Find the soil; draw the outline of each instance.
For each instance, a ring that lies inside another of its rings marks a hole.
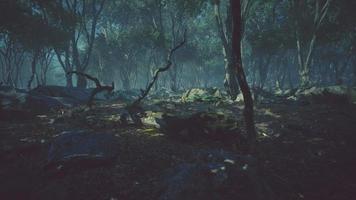
[[[173,140],[167,137],[158,129],[151,127],[140,127],[120,124],[120,114],[126,105],[117,103],[95,105],[91,110],[83,107],[37,116],[27,120],[0,121],[0,199],[157,199],[160,192],[155,186],[163,171],[184,162],[194,162],[194,152],[204,149],[218,148],[241,153],[239,149],[229,147],[222,143],[210,142],[189,144]],[[266,182],[274,193],[276,199],[347,200],[353,199],[356,189],[356,151],[356,105],[293,105],[280,103],[278,104],[266,104],[256,106],[256,126],[259,133],[258,157]],[[88,130],[100,133],[111,133],[116,136],[120,145],[119,155],[113,165],[90,168],[86,165],[58,174],[50,174],[44,170],[47,159],[48,149],[54,135],[69,130]],[[242,121],[242,106],[229,104],[224,107],[233,110],[236,115]],[[182,104],[181,107],[188,107],[192,104]],[[209,106],[213,110],[218,107]]]

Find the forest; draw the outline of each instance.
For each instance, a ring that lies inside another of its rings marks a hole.
[[[160,200],[347,200],[356,198],[356,93],[356,1],[350,0],[0,0],[0,199],[27,200],[31,199]]]

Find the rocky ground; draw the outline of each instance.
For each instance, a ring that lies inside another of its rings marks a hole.
[[[351,103],[346,103],[338,98],[326,103],[320,103],[320,98],[315,101],[291,101],[265,97],[256,107],[256,126],[259,133],[259,154],[254,158],[244,155],[244,135],[241,103],[224,100],[217,90],[209,91],[212,95],[206,96],[204,91],[185,92],[181,99],[168,94],[164,97],[148,99],[142,109],[140,118],[144,125],[134,124],[125,109],[126,103],[120,100],[98,103],[91,110],[85,106],[65,107],[53,111],[26,116],[12,111],[13,118],[4,117],[4,110],[0,124],[0,199],[268,199],[319,199],[334,200],[353,199],[356,189],[356,176],[353,172],[356,167],[356,157],[354,144],[356,143],[356,105]],[[57,135],[66,131],[67,139]],[[194,99],[188,96],[194,93]]]

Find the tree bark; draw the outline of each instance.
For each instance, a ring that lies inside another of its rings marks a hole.
[[[224,59],[225,63],[225,70],[224,85],[231,99],[235,100],[239,92],[239,88],[238,81],[236,75],[236,70],[234,66],[233,56],[232,53],[231,34],[231,30],[229,26],[230,24],[231,26],[231,15],[232,15],[229,8],[228,9],[228,16],[226,20],[226,30],[224,30],[224,25],[221,18],[220,7],[220,1],[216,0],[215,2],[214,0],[214,13],[218,31],[220,38],[222,42]]]
[[[313,24],[314,25],[313,30],[310,41],[309,41],[307,49],[305,59],[303,56],[303,50],[300,33],[301,26],[299,16],[302,11],[302,7],[303,2],[299,0],[290,1],[294,11],[295,26],[296,28],[295,32],[296,40],[297,53],[299,69],[299,73],[301,81],[300,80],[300,85],[303,89],[310,86],[310,66],[312,55],[314,51],[317,38],[317,34],[328,12],[330,5],[333,0],[326,0],[321,6],[319,0],[315,1],[315,6]]]
[[[96,88],[94,88],[91,94],[87,103],[88,108],[89,107],[92,107],[95,95],[103,91],[108,91],[110,94],[114,89],[114,83],[113,81],[111,86],[102,86],[99,80],[96,78],[88,74],[80,72],[75,71],[71,71],[66,74],[75,74],[86,79],[88,79],[94,82],[96,86]]]
[[[246,129],[248,136],[249,151],[252,155],[256,152],[257,138],[257,133],[255,129],[254,118],[254,114],[253,101],[250,89],[246,79],[245,73],[242,64],[241,49],[242,29],[241,31],[242,26],[241,13],[241,5],[240,0],[230,0],[232,17],[232,47],[233,56],[234,60],[234,64],[238,74],[237,75],[238,80],[244,99],[244,116]]]
[[[159,75],[159,74],[168,70],[169,70],[172,65],[172,57],[177,50],[183,46],[186,42],[186,31],[184,31],[184,33],[183,40],[177,45],[170,50],[167,57],[166,64],[164,67],[159,68],[155,71],[151,81],[149,83],[146,88],[146,89],[141,91],[142,93],[137,100],[136,100],[128,107],[137,107],[141,102],[149,93],[154,84],[157,82]]]
[[[31,88],[32,83],[36,75],[36,68],[37,62],[39,51],[40,50],[35,50],[35,53],[34,51],[33,56],[31,64],[31,76],[29,80],[27,85],[27,89],[30,90]]]
[[[356,87],[356,59],[354,55],[352,59],[351,57],[351,62],[353,66],[353,86]]]

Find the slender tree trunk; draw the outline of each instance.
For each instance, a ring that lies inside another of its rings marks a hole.
[[[72,74],[70,74],[66,75],[68,74],[65,75],[66,81],[66,87],[72,88],[73,87],[73,83]]]
[[[127,91],[131,89],[130,81],[128,77],[125,77],[122,79],[123,89]]]
[[[224,86],[228,93],[231,98],[231,99],[235,100],[239,92],[239,86],[238,81],[236,75],[236,69],[234,69],[234,64],[232,59],[225,59],[225,71]]]
[[[75,36],[73,36],[72,41],[72,55],[73,63],[75,67],[77,72],[83,73],[85,72],[84,67],[80,60],[80,57],[78,48],[78,44],[77,44]],[[77,87],[80,88],[86,88],[87,86],[87,81],[85,77],[81,76],[77,76]]]
[[[313,28],[313,32],[306,51],[306,56],[307,57],[303,58],[303,52],[300,33],[301,26],[299,17],[300,13],[298,12],[302,12],[302,8],[303,2],[299,0],[294,0],[290,2],[295,12],[294,14],[296,31],[295,30],[296,40],[297,51],[300,80],[301,78],[300,86],[303,88],[310,86],[310,66],[312,55],[314,52],[317,37],[317,33],[319,30],[328,12],[330,5],[333,0],[326,0],[321,6],[319,1],[315,1],[315,6],[313,23],[314,27]]]
[[[353,86],[356,87],[356,59],[354,55],[352,59],[351,57],[351,61],[353,62],[351,62],[353,67]]]
[[[257,133],[255,129],[254,120],[254,114],[253,101],[250,89],[248,84],[246,78],[242,64],[241,51],[241,36],[242,32],[241,27],[242,29],[241,10],[241,5],[240,0],[230,0],[232,17],[233,18],[232,23],[233,30],[232,35],[232,50],[234,58],[234,62],[237,73],[238,80],[244,99],[244,105],[245,103],[244,111],[244,115],[247,134],[248,134],[249,150],[250,153],[255,153],[256,149],[257,141]]]
[[[261,57],[261,62],[259,66],[259,71],[260,83],[259,87],[262,89],[264,88],[268,73],[269,69],[270,62],[272,57],[271,55],[267,55],[267,57],[264,63],[264,59],[265,58]]]
[[[177,69],[178,67],[174,58],[172,58],[172,66],[170,72],[169,70],[169,75],[171,80],[170,87],[173,92],[177,92],[178,91],[177,80]]]
[[[87,80],[86,79],[81,77],[82,76],[78,76],[77,81],[77,87],[80,88],[86,88],[87,86]],[[84,73],[84,71],[82,70],[80,70],[78,71]]]
[[[234,66],[233,54],[232,53],[231,34],[231,30],[229,26],[231,23],[231,12],[229,7],[228,10],[228,16],[226,20],[226,30],[224,30],[224,25],[221,18],[220,7],[220,2],[215,0],[214,5],[214,13],[217,26],[219,35],[222,42],[223,50],[225,65],[225,71],[224,86],[232,100],[235,100],[239,92],[239,88],[238,81],[236,75],[236,70]]]
[[[31,76],[29,81],[28,82],[27,87],[29,91],[31,88],[32,83],[36,75],[36,66],[39,52],[40,51],[36,50],[33,55],[33,57],[31,65]]]
[[[58,50],[55,49],[55,54],[56,52],[57,59],[61,66],[65,74],[66,83],[66,87],[72,88],[73,86],[72,74],[67,72],[69,72],[73,70],[73,69],[70,62],[69,57],[70,57],[69,52],[69,47],[67,47],[67,48],[64,52],[64,60],[62,59],[61,54]]]

